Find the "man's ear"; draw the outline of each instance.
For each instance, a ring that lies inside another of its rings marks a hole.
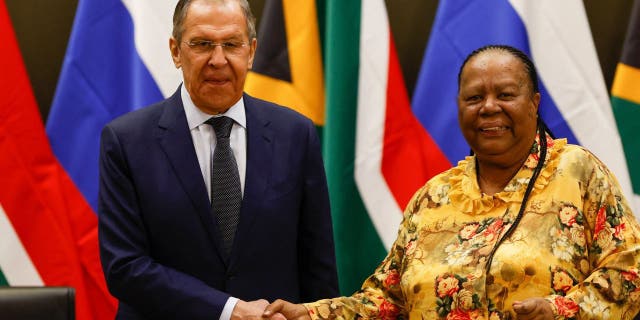
[[[250,54],[248,64],[248,69],[252,69],[252,66],[254,59],[257,46],[257,40],[258,39],[254,38],[250,41]]]
[[[171,37],[169,40],[169,45],[172,58],[173,61],[176,68],[180,68],[181,66],[181,55],[180,44],[175,38]]]

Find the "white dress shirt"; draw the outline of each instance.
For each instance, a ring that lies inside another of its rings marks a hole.
[[[211,201],[211,159],[216,146],[216,136],[211,125],[205,123],[210,117],[226,116],[235,120],[230,133],[230,145],[234,155],[238,169],[241,186],[242,195],[244,195],[244,190],[246,171],[247,138],[246,137],[246,117],[245,113],[244,102],[242,98],[223,114],[215,115],[208,114],[197,108],[191,99],[183,83],[181,87],[181,97],[188,125],[201,171],[207,188],[209,198]],[[227,301],[220,317],[220,320],[230,320],[232,311],[239,299],[231,296]]]

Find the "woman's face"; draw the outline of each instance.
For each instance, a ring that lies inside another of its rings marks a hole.
[[[487,50],[471,58],[462,70],[458,98],[458,113],[459,125],[466,140],[479,159],[506,165],[525,159],[529,152],[535,137],[537,121],[537,111],[540,99],[540,93],[533,93],[531,82],[527,74],[524,63],[506,51],[500,50]]]

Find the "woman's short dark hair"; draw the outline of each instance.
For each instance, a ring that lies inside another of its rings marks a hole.
[[[183,24],[186,17],[187,11],[189,6],[194,0],[179,0],[175,8],[173,16],[173,26],[172,35],[174,39],[180,41],[182,36],[183,30]],[[249,4],[247,0],[214,0],[222,3],[228,1],[237,1],[241,8],[244,14],[246,19],[247,29],[249,40],[256,38],[255,18],[252,12]]]
[[[508,53],[520,60],[525,66],[525,70],[527,73],[531,82],[533,93],[539,93],[538,76],[535,67],[531,59],[522,51],[514,47],[506,45],[487,45],[477,49],[472,52],[466,57],[459,70],[458,77],[458,88],[460,85],[462,69],[463,70],[469,60],[480,53],[491,50],[500,50]]]

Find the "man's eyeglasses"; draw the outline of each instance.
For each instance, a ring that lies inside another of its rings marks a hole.
[[[194,53],[199,54],[208,54],[212,52],[217,46],[221,47],[225,55],[237,55],[241,53],[244,47],[248,45],[247,43],[239,41],[226,41],[221,43],[217,43],[212,41],[206,40],[193,40],[184,42]]]

